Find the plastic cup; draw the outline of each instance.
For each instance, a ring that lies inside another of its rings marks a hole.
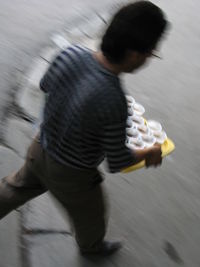
[[[127,102],[128,109],[129,108],[133,108],[134,103],[130,102]]]
[[[153,135],[155,136],[156,140],[157,143],[162,144],[164,143],[167,138],[167,136],[166,131],[165,133],[162,129],[162,131],[153,131]]]
[[[134,111],[134,114],[139,115],[137,116],[142,116],[145,112],[145,108],[140,104],[138,103],[134,103],[133,107]]]
[[[135,99],[131,96],[129,95],[125,95],[127,102],[128,106],[130,104],[134,104],[135,103]]]
[[[143,124],[145,125],[140,125],[139,124],[138,129],[141,134],[149,134],[150,133],[150,129],[147,125]]]
[[[128,116],[133,116],[134,112],[133,108],[131,107],[129,107],[128,110]]]
[[[129,141],[127,145],[130,149],[143,149],[145,147],[144,143],[141,138],[142,137],[137,137],[139,138],[129,138]]]
[[[149,147],[153,146],[156,142],[156,139],[153,134],[143,134],[142,137],[142,139],[145,145],[145,147]]]
[[[148,127],[153,131],[161,131],[162,130],[162,126],[161,125],[158,121],[152,120],[148,120],[147,123]]]
[[[131,116],[131,119],[136,126],[143,125],[144,125],[144,119],[141,117],[136,115],[132,115],[134,116]]]
[[[128,128],[126,129],[126,133],[129,138],[135,138],[139,137],[140,133],[139,135],[139,131],[138,131],[136,126],[131,127],[133,128]]]
[[[126,128],[132,128],[134,125],[133,121],[129,118],[128,118],[126,122]]]

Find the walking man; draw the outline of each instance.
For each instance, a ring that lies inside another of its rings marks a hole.
[[[94,53],[88,49],[77,45],[68,48],[57,55],[42,79],[40,84],[41,90],[48,94],[48,99],[45,105],[43,122],[40,127],[40,131],[28,149],[26,160],[22,168],[18,171],[0,180],[0,219],[10,212],[35,197],[49,191],[60,201],[72,219],[77,243],[82,253],[96,253],[104,255],[108,255],[120,248],[120,243],[105,241],[106,225],[106,206],[102,184],[103,174],[97,169],[105,157],[110,172],[115,173],[144,159],[147,167],[161,165],[161,149],[158,145],[140,150],[131,150],[125,146],[126,134],[127,106],[125,97],[119,78],[121,73],[131,73],[142,66],[152,55],[167,26],[167,22],[163,13],[160,8],[148,1],[139,1],[123,7],[115,14],[102,39],[100,50]]]

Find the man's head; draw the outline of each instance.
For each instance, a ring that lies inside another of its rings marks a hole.
[[[112,64],[122,65],[122,72],[131,72],[144,64],[146,60],[152,53],[165,30],[167,25],[167,22],[163,13],[160,8],[148,1],[138,1],[123,7],[115,14],[103,37],[101,45],[101,49],[103,54],[108,61]]]

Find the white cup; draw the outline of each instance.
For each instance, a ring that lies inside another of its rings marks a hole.
[[[127,103],[128,108],[133,108],[134,103],[128,102]]]
[[[134,111],[132,107],[128,107],[128,116],[133,116],[134,112]]]
[[[140,125],[137,127],[140,133],[143,134],[149,134],[151,130],[150,129],[147,125],[143,124],[145,125]]]
[[[135,125],[134,124],[133,122],[130,118],[129,116],[126,122],[126,128],[131,128]]]
[[[152,120],[148,120],[147,123],[148,127],[153,131],[161,131],[162,130],[162,126],[161,125],[158,121]]]
[[[139,138],[129,138],[129,143],[128,141],[127,147],[129,147],[131,149],[143,149],[145,147],[144,143],[141,138],[142,137],[137,137]]]
[[[135,125],[139,126],[140,125],[144,125],[144,119],[142,117],[135,115],[131,116],[130,118],[133,122]]]
[[[142,134],[141,136],[143,141],[145,145],[145,147],[149,147],[153,146],[156,142],[156,139],[153,134]]]
[[[153,131],[153,135],[155,136],[156,140],[157,143],[162,144],[164,143],[167,138],[167,136],[166,131],[165,133],[162,129],[162,131]]]
[[[135,99],[131,96],[129,95],[125,95],[127,102],[128,106],[130,104],[134,104],[135,103]]]
[[[131,137],[135,138],[139,137],[140,133],[139,135],[139,131],[138,131],[136,126],[131,127],[133,128],[128,128],[126,129],[126,133],[129,138],[133,138]]]
[[[142,116],[145,112],[145,108],[140,104],[135,102],[133,106],[134,111],[134,115],[135,114],[139,116]]]

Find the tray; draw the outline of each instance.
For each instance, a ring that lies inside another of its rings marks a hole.
[[[163,144],[161,146],[162,153],[162,157],[164,157],[168,155],[173,152],[173,151],[175,148],[175,146],[172,140],[168,138],[167,138]],[[126,168],[121,171],[122,173],[126,173],[134,171],[141,168],[145,167],[145,162],[144,160],[134,165],[130,166]]]

